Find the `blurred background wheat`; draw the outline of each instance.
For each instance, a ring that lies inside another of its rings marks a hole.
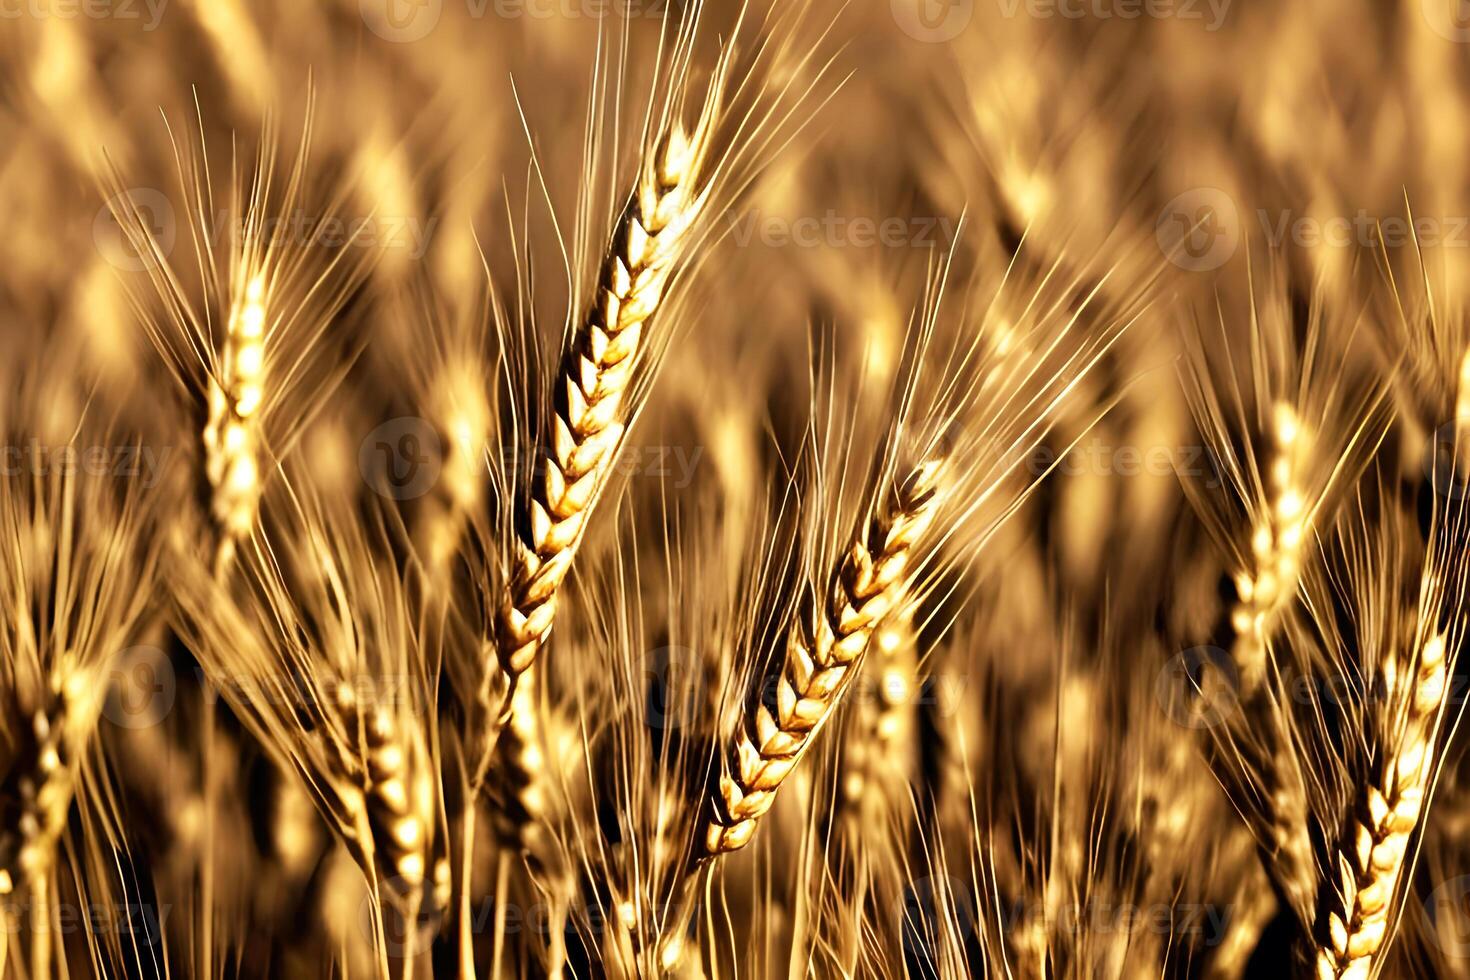
[[[1470,415],[1470,20],[1461,0],[900,0],[844,5],[708,0],[0,0],[0,906],[4,977],[1318,977],[1470,977],[1470,778],[1463,750]]]

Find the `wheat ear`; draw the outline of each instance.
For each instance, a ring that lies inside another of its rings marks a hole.
[[[375,912],[381,913],[382,903],[378,890],[383,888],[408,925],[407,943],[401,952],[404,979],[412,976],[415,954],[416,922],[426,897],[436,911],[448,905],[451,887],[450,864],[432,851],[434,828],[433,792],[421,746],[391,710],[381,705],[363,704],[354,685],[339,681],[330,692],[338,719],[346,728],[346,742],[337,744],[337,756],[330,760],[336,789],[328,810],[336,809],[337,826],[349,850],[374,886]]]
[[[110,674],[151,597],[157,553],[145,530],[142,496],[129,488],[119,506],[110,488],[57,467],[46,475],[11,473],[0,483],[0,593],[10,598],[10,609],[0,625],[0,744],[6,745],[6,771],[0,774],[0,896],[25,888],[36,927],[30,930],[30,976],[54,976],[52,895],[59,858],[58,844],[65,833],[72,802],[88,782],[82,761],[96,735]]]
[[[335,691],[336,705],[351,739],[361,738],[362,751],[352,753],[355,782],[362,794],[361,811],[370,832],[364,842],[379,864],[391,872],[389,887],[401,896],[422,888],[429,879],[430,854],[429,843],[434,819],[421,778],[412,773],[411,752],[404,749],[408,741],[395,715],[384,707],[364,708],[353,685],[341,683]],[[448,864],[437,862],[431,883],[441,904],[446,898]]]
[[[1437,718],[1447,687],[1446,635],[1440,632],[1422,644],[1400,731],[1384,756],[1379,774],[1361,801],[1361,809],[1351,822],[1338,857],[1339,889],[1328,899],[1318,920],[1322,943],[1317,952],[1316,971],[1320,980],[1365,980],[1373,973],[1380,952],[1385,948],[1393,902],[1411,836],[1421,816],[1434,763],[1433,753]],[[1384,671],[1384,689],[1392,699],[1400,684],[1395,659],[1387,660]]]
[[[350,846],[357,850],[365,873],[377,867],[387,873],[389,890],[416,914],[427,883],[437,908],[448,900],[449,866],[446,860],[435,861],[431,846],[435,826],[434,793],[423,733],[393,710],[391,688],[384,692],[375,682],[370,689],[372,702],[364,704],[359,691],[348,679],[366,651],[357,644],[398,643],[418,653],[411,633],[392,631],[358,637],[378,616],[402,614],[402,608],[375,608],[363,593],[382,586],[371,576],[347,578],[324,542],[313,549],[323,577],[325,608],[335,611],[340,634],[348,642],[341,648],[329,642],[322,652],[336,667],[337,680],[327,682],[327,691],[345,735],[345,742],[334,741],[335,755],[328,760],[336,767],[347,817],[341,823]],[[408,629],[406,617],[397,624]],[[396,580],[386,579],[391,590]]]
[[[919,680],[917,670],[917,635],[911,614],[898,613],[876,633],[877,672],[869,667],[874,703],[866,703],[843,751],[853,755],[853,766],[842,784],[843,805],[861,817],[859,806],[874,793],[883,793],[883,769],[892,769],[892,778],[905,783],[910,776],[911,764],[905,753],[910,742],[902,736],[912,733],[914,696]]]
[[[720,86],[717,75],[694,130],[688,134],[676,119],[641,170],[635,192],[617,228],[603,266],[594,306],[576,334],[555,382],[548,454],[535,476],[510,571],[506,598],[496,618],[497,653],[503,670],[514,680],[532,665],[552,628],[561,584],[568,572],[592,511],[608,478],[630,415],[629,397],[646,340],[643,328],[658,309],[669,279],[691,239],[693,228],[709,196],[704,167],[714,126]]]
[[[255,522],[262,486],[259,463],[260,434],[258,417],[264,393],[265,373],[266,280],[263,273],[250,274],[231,306],[218,377],[210,377],[208,392],[208,419],[203,434],[206,476],[212,492],[211,511],[220,535],[215,561],[216,574],[221,574],[232,560],[238,541],[249,534]]]
[[[483,391],[479,362],[464,354],[461,360],[445,362],[437,376],[430,383],[430,417],[434,419],[446,446],[440,478],[435,484],[428,512],[416,530],[426,558],[429,574],[436,583],[443,582],[460,548],[470,517],[483,499],[485,472],[484,454],[492,432],[491,408]]]
[[[1234,579],[1238,600],[1230,611],[1231,651],[1243,712],[1233,723],[1228,752],[1238,760],[1244,743],[1253,747],[1259,766],[1255,776],[1267,789],[1259,830],[1267,870],[1304,923],[1310,918],[1312,897],[1316,882],[1307,828],[1305,791],[1293,760],[1284,750],[1276,712],[1263,688],[1271,645],[1280,625],[1282,612],[1294,600],[1301,578],[1304,547],[1310,531],[1312,510],[1307,501],[1304,477],[1315,444],[1293,404],[1279,400],[1272,407],[1270,432],[1271,448],[1266,461],[1264,504],[1252,524],[1248,565]]]
[[[0,895],[10,894],[21,883],[28,889],[36,914],[45,924],[31,931],[31,963],[36,976],[47,976],[51,967],[50,880],[58,841],[65,828],[77,780],[78,753],[95,725],[96,708],[78,710],[88,684],[96,680],[65,669],[51,678],[44,706],[30,716],[29,756],[15,766],[14,784],[5,793],[18,803],[14,829],[0,833]]]
[[[497,777],[493,791],[497,804],[497,828],[504,842],[520,850],[536,870],[550,870],[554,862],[550,841],[544,824],[548,814],[548,806],[541,718],[535,700],[537,690],[536,671],[534,667],[526,672],[516,689],[509,722],[498,746]]]
[[[948,460],[931,458],[914,468],[892,491],[862,533],[851,544],[832,577],[824,606],[800,618],[789,632],[773,708],[758,703],[737,733],[728,769],[721,776],[713,808],[704,827],[703,845],[708,857],[739,850],[750,841],[759,819],[773,805],[778,788],[796,765],[819,728],[831,717],[856,674],[878,626],[908,599],[910,580],[909,555],[929,529],[940,501],[940,484]]]
[[[566,961],[564,934],[570,896],[574,889],[571,869],[560,850],[552,829],[556,788],[547,768],[545,720],[536,699],[539,695],[538,668],[533,666],[524,674],[515,689],[509,719],[497,745],[495,773],[491,794],[495,807],[494,827],[502,843],[522,855],[549,907],[546,934],[548,943],[544,963],[549,977],[561,977]]]
[[[1293,406],[1282,401],[1274,405],[1272,431],[1273,449],[1268,472],[1268,507],[1253,526],[1251,541],[1252,567],[1237,574],[1235,584],[1239,598],[1230,615],[1235,636],[1233,655],[1240,677],[1242,695],[1249,695],[1258,687],[1265,674],[1267,648],[1280,612],[1295,594],[1300,575],[1303,545],[1309,516],[1300,479],[1311,443]]]

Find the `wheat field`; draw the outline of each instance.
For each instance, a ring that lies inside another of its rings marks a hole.
[[[1470,978],[1470,763],[1464,731],[1470,525],[1470,24],[1459,0],[831,0],[0,0],[0,978],[1064,978],[1087,980]]]

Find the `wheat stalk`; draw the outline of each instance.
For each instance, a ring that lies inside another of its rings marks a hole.
[[[282,768],[294,771],[371,884],[375,917],[390,907],[412,924],[426,901],[436,911],[449,900],[450,868],[438,836],[438,760],[424,719],[431,716],[421,674],[435,659],[425,645],[432,641],[413,616],[409,589],[400,570],[387,567],[348,504],[326,510],[315,496],[297,497],[289,483],[281,479],[282,506],[269,508],[281,521],[280,531],[255,531],[240,567],[240,583],[251,588],[239,603],[232,601],[229,583],[203,580],[185,565],[176,570],[173,589],[178,607],[177,625],[211,676],[226,679],[219,687],[234,713]],[[380,973],[389,974],[384,943],[378,942]],[[404,971],[412,973],[414,949],[404,950]],[[286,543],[282,561],[276,542]]]
[[[70,804],[74,779],[69,748],[62,739],[69,716],[68,705],[80,692],[74,689],[69,692],[57,676],[51,686],[45,707],[36,710],[30,717],[30,736],[33,758],[28,764],[19,765],[14,788],[19,811],[13,832],[7,831],[3,850],[5,867],[0,867],[0,894],[10,894],[16,886],[16,880],[34,881],[46,872]]]
[[[1360,801],[1359,812],[1350,823],[1338,854],[1336,891],[1327,895],[1318,925],[1322,942],[1316,953],[1316,974],[1323,980],[1364,980],[1372,975],[1387,939],[1393,907],[1410,840],[1421,818],[1433,770],[1437,719],[1447,688],[1446,636],[1441,631],[1421,643],[1413,677],[1399,678],[1397,660],[1391,657],[1384,665],[1383,685],[1390,698],[1405,700],[1402,724],[1394,740],[1387,745],[1376,777]]]
[[[217,537],[213,565],[214,576],[222,582],[228,577],[239,541],[250,534],[256,520],[262,486],[260,452],[261,435],[259,421],[265,391],[267,300],[266,278],[262,272],[249,273],[240,263],[231,268],[232,297],[216,374],[210,373],[207,380],[207,421],[202,435],[206,478],[212,492],[210,511]],[[212,902],[214,871],[213,841],[214,779],[211,774],[216,721],[213,697],[205,697],[203,772],[211,840],[204,858],[201,887],[205,909]],[[212,914],[207,912],[201,953],[207,958],[212,948]]]
[[[500,598],[488,630],[500,670],[483,670],[476,694],[476,709],[493,726],[470,751],[469,796],[476,796],[492,765],[509,766],[511,824],[518,846],[530,845],[531,822],[541,817],[537,781],[521,757],[535,745],[536,719],[527,716],[530,695],[521,691],[554,624],[562,584],[570,569],[591,515],[613,470],[627,426],[637,410],[638,372],[654,339],[645,335],[676,272],[692,244],[698,222],[714,185],[705,169],[716,126],[728,59],[722,59],[710,82],[698,119],[691,131],[675,116],[642,162],[632,196],[617,223],[600,272],[594,303],[572,338],[553,383],[547,422],[548,450],[532,476],[529,495],[516,517],[514,543]],[[464,859],[472,852],[473,806],[468,804],[463,819]],[[497,742],[506,731],[515,743],[501,753]],[[468,957],[469,937],[461,937],[462,956]],[[461,923],[468,923],[467,909],[461,908]],[[461,970],[472,970],[472,964],[462,960]]]
[[[897,484],[859,537],[852,542],[833,573],[824,604],[790,628],[776,686],[775,710],[762,703],[754,707],[736,735],[727,770],[723,773],[701,836],[707,857],[739,850],[750,841],[758,821],[772,806],[779,788],[809,746],[814,735],[832,715],[858,671],[876,629],[909,600],[910,554],[928,532],[942,495],[941,485],[949,460],[937,457],[920,463]]]
[[[1232,363],[1225,382],[1202,383],[1190,393],[1201,428],[1214,446],[1234,500],[1244,506],[1246,521],[1230,515],[1213,527],[1233,557],[1230,578],[1236,597],[1216,632],[1218,646],[1228,649],[1233,677],[1210,677],[1207,683],[1231,688],[1224,693],[1236,702],[1222,724],[1209,726],[1210,760],[1258,839],[1263,866],[1304,928],[1310,924],[1317,882],[1307,819],[1309,777],[1295,751],[1293,707],[1278,669],[1278,649],[1290,610],[1297,609],[1309,544],[1322,529],[1331,526],[1340,488],[1354,481],[1387,429],[1381,387],[1370,382],[1358,393],[1349,387],[1353,332],[1345,329],[1340,340],[1325,330],[1338,316],[1317,283],[1304,315],[1290,300],[1289,283],[1278,277],[1265,292],[1251,284],[1250,359],[1259,422],[1251,426],[1234,375],[1240,368]],[[1238,425],[1248,455],[1238,456],[1231,433]],[[1254,430],[1259,428],[1264,449],[1253,450]],[[1288,330],[1302,327],[1307,332],[1300,344]],[[1214,503],[1201,500],[1201,513],[1207,518]],[[1244,548],[1239,543],[1242,522],[1247,536]],[[1220,402],[1226,396],[1236,404],[1227,409]]]
[[[382,888],[398,906],[409,930],[408,944],[402,952],[405,977],[413,974],[417,917],[426,898],[432,908],[443,909],[450,897],[450,866],[446,859],[436,857],[433,850],[435,811],[427,752],[415,733],[409,732],[394,712],[380,705],[363,705],[354,685],[338,681],[332,694],[339,722],[345,730],[344,736],[334,736],[326,775],[334,776],[336,821],[344,840],[377,890]]]

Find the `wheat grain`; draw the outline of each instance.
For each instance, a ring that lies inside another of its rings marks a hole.
[[[727,771],[721,774],[712,812],[704,825],[702,840],[706,855],[713,856],[741,849],[752,839],[758,819],[771,808],[779,788],[842,699],[862,663],[875,630],[907,601],[911,552],[922,543],[940,502],[947,459],[930,459],[918,465],[895,486],[860,537],[853,541],[834,573],[821,607],[806,615],[789,631],[776,688],[775,706],[756,705],[736,735]]]

